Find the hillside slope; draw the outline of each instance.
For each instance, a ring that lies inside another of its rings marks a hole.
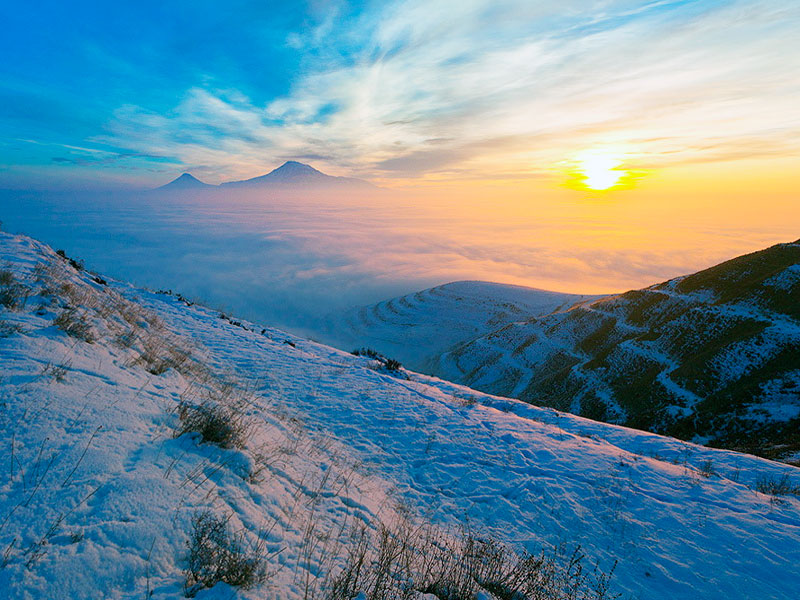
[[[552,292],[519,286],[477,281],[461,281],[447,284],[351,310],[342,315],[331,315],[323,331],[315,331],[324,341],[346,349],[367,346],[398,360],[411,369],[422,370],[443,353],[457,344],[474,339],[520,319],[547,314],[570,306],[579,301],[594,297]]]
[[[588,302],[538,318],[526,318],[459,345],[426,366],[428,371],[491,393],[500,393],[594,418],[718,446],[789,460],[800,460],[800,243],[789,243],[746,255],[698,273],[640,290]]]
[[[406,372],[388,372],[372,361],[245,322],[234,321],[176,296],[150,293],[79,270],[45,246],[26,237],[0,234],[0,442],[4,447],[0,483],[0,588],[5,598],[177,598],[187,592],[199,598],[325,598],[325,573],[337,571],[353,544],[348,532],[354,524],[374,530],[380,522],[423,519],[448,531],[468,522],[470,529],[531,550],[581,544],[587,563],[607,569],[618,559],[612,587],[630,599],[793,599],[800,596],[800,497],[773,494],[797,488],[800,470],[751,456],[706,448],[484,394],[447,382]],[[206,588],[186,576],[198,514],[221,514],[243,552],[263,558],[264,576],[247,589],[220,583]],[[229,445],[210,443],[214,433],[186,429],[193,410],[217,405],[245,434]]]

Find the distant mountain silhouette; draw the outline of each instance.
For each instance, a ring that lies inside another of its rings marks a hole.
[[[175,179],[167,184],[156,188],[158,190],[168,191],[193,190],[203,189],[217,187],[206,183],[199,180],[189,173],[185,172]]]
[[[306,164],[295,161],[287,161],[281,166],[267,174],[246,180],[224,183],[223,186],[240,187],[285,187],[318,188],[345,187],[367,189],[376,187],[366,181],[354,178],[329,176]]]

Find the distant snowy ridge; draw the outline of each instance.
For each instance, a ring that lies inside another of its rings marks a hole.
[[[566,296],[562,306],[512,304],[504,315],[504,286],[497,286],[480,297],[457,293],[453,283],[363,308],[334,321],[327,339],[343,347],[369,345],[386,354],[402,356],[413,368],[485,391],[598,419],[700,442],[800,463],[800,244],[778,244],[686,277],[623,294],[598,298]],[[531,290],[530,298],[557,299],[556,294]],[[427,300],[436,296],[448,296],[448,302]]]
[[[347,189],[374,190],[379,189],[367,181],[355,178],[330,176],[306,164],[295,161],[287,161],[279,167],[264,175],[245,180],[225,182],[217,186],[203,183],[189,173],[185,173],[169,183],[156,189],[156,191],[195,191],[205,189],[245,188],[250,189],[266,188],[287,189],[326,189],[335,190]]]
[[[530,550],[580,544],[587,562],[607,569],[618,559],[611,588],[641,600],[766,598],[792,600],[800,596],[800,499],[788,492],[800,485],[799,469],[747,455],[707,448],[474,391],[463,386],[406,371],[391,374],[372,361],[192,304],[180,296],[152,293],[93,274],[28,237],[0,234],[0,438],[4,448],[0,480],[0,589],[4,598],[177,598],[189,593],[201,599],[328,598],[323,583],[352,549],[352,527],[423,517],[449,531],[469,522],[470,529]],[[198,515],[217,515],[246,556],[263,558],[263,575],[249,587],[220,583],[206,588],[191,577],[190,541],[197,532]],[[194,410],[221,405],[248,434],[229,445],[207,441],[226,430],[183,432]],[[415,593],[415,600],[434,600],[436,596]]]
[[[282,165],[265,175],[241,181],[227,182],[222,186],[239,187],[291,186],[330,188],[348,188],[377,189],[374,185],[366,181],[354,178],[330,176],[317,170],[309,165],[295,161],[287,161]]]

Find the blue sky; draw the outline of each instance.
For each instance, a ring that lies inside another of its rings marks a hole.
[[[231,2],[5,2],[0,9],[0,107],[0,188],[115,184],[148,186],[189,170],[212,182],[258,175],[289,159],[303,160],[334,174],[352,174],[383,182],[476,177],[517,178],[544,176],[580,150],[609,144],[644,166],[734,159],[739,155],[788,156],[798,150],[800,90],[800,4],[773,0],[564,0],[556,4],[531,0],[405,0],[394,2]]]

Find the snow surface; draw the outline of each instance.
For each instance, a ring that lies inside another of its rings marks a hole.
[[[367,346],[398,360],[412,369],[434,372],[427,369],[445,352],[457,345],[494,331],[511,322],[534,317],[565,308],[579,301],[596,297],[547,291],[523,286],[477,281],[457,281],[333,315],[328,320],[326,326],[315,330],[314,335],[340,348],[349,349]]]
[[[624,308],[635,302],[624,295],[585,300],[543,316],[523,314],[465,342],[453,345],[436,357],[430,357],[423,366],[423,371],[491,393],[514,397],[536,404],[547,404],[576,413],[584,412],[583,399],[600,398],[607,421],[615,423],[640,422],[648,406],[661,413],[652,428],[661,432],[674,425],[666,416],[679,417],[686,422],[701,411],[717,411],[710,421],[717,430],[694,436],[693,441],[716,444],[725,443],[723,434],[739,427],[741,431],[751,431],[751,438],[764,449],[780,449],[782,443],[792,438],[790,433],[783,439],[772,439],[762,429],[767,425],[784,423],[798,416],[800,397],[793,382],[800,374],[800,369],[788,369],[770,374],[767,363],[800,347],[800,323],[792,317],[757,305],[753,298],[720,303],[709,289],[680,294],[675,288],[680,278],[642,290],[668,297],[678,316],[663,318],[656,309],[645,313],[645,321],[631,322]],[[692,385],[681,370],[687,360],[668,340],[680,336],[681,343],[708,344],[718,335],[722,339],[725,326],[749,321],[762,323],[763,331],[724,342],[707,360],[704,373],[715,387],[710,393]],[[753,373],[761,379],[761,393],[752,395],[746,411],[735,414],[735,404],[696,408],[713,393]],[[625,385],[647,369],[657,369],[656,380],[667,394],[634,402],[625,397]],[[566,397],[559,396],[558,385],[548,387],[550,375],[560,367],[568,374],[560,379],[576,389]],[[380,330],[385,339],[404,339],[403,324],[386,320]],[[793,265],[767,281],[769,286],[785,285],[797,271]],[[602,340],[604,335],[615,339],[612,352],[603,352],[595,338]],[[464,305],[460,313],[466,317],[481,311]],[[791,454],[782,454],[781,459],[792,460]],[[715,324],[702,326],[703,319]],[[613,334],[603,333],[606,325]]]
[[[115,282],[106,287],[66,267],[73,299],[83,297],[97,339],[91,344],[69,336],[52,325],[59,308],[33,296],[22,310],[0,312],[0,319],[24,329],[0,339],[0,519],[0,595],[5,598],[171,598],[182,596],[187,536],[193,511],[207,507],[232,515],[232,523],[249,537],[265,539],[273,575],[264,586],[244,591],[219,584],[197,598],[303,598],[304,585],[325,568],[323,547],[307,552],[313,532],[331,532],[409,511],[446,526],[466,523],[532,549],[564,542],[581,545],[589,558],[606,568],[618,559],[613,584],[625,597],[647,599],[793,599],[800,597],[800,499],[788,495],[778,500],[753,490],[758,479],[786,476],[800,484],[799,469],[747,455],[707,448],[485,394],[414,372],[399,376],[376,370],[373,361],[250,323],[223,319],[213,310]],[[116,326],[141,303],[142,328],[190,348],[199,373],[206,369],[233,379],[247,392],[255,427],[245,450],[223,450],[186,435],[174,439],[176,403],[199,390],[188,369],[153,375],[134,361],[132,351],[112,342]],[[27,237],[0,234],[0,266],[29,281],[36,263],[60,261],[49,248]],[[101,314],[88,308],[96,299],[115,300],[122,309]],[[66,368],[62,382],[49,375],[54,365]]]

